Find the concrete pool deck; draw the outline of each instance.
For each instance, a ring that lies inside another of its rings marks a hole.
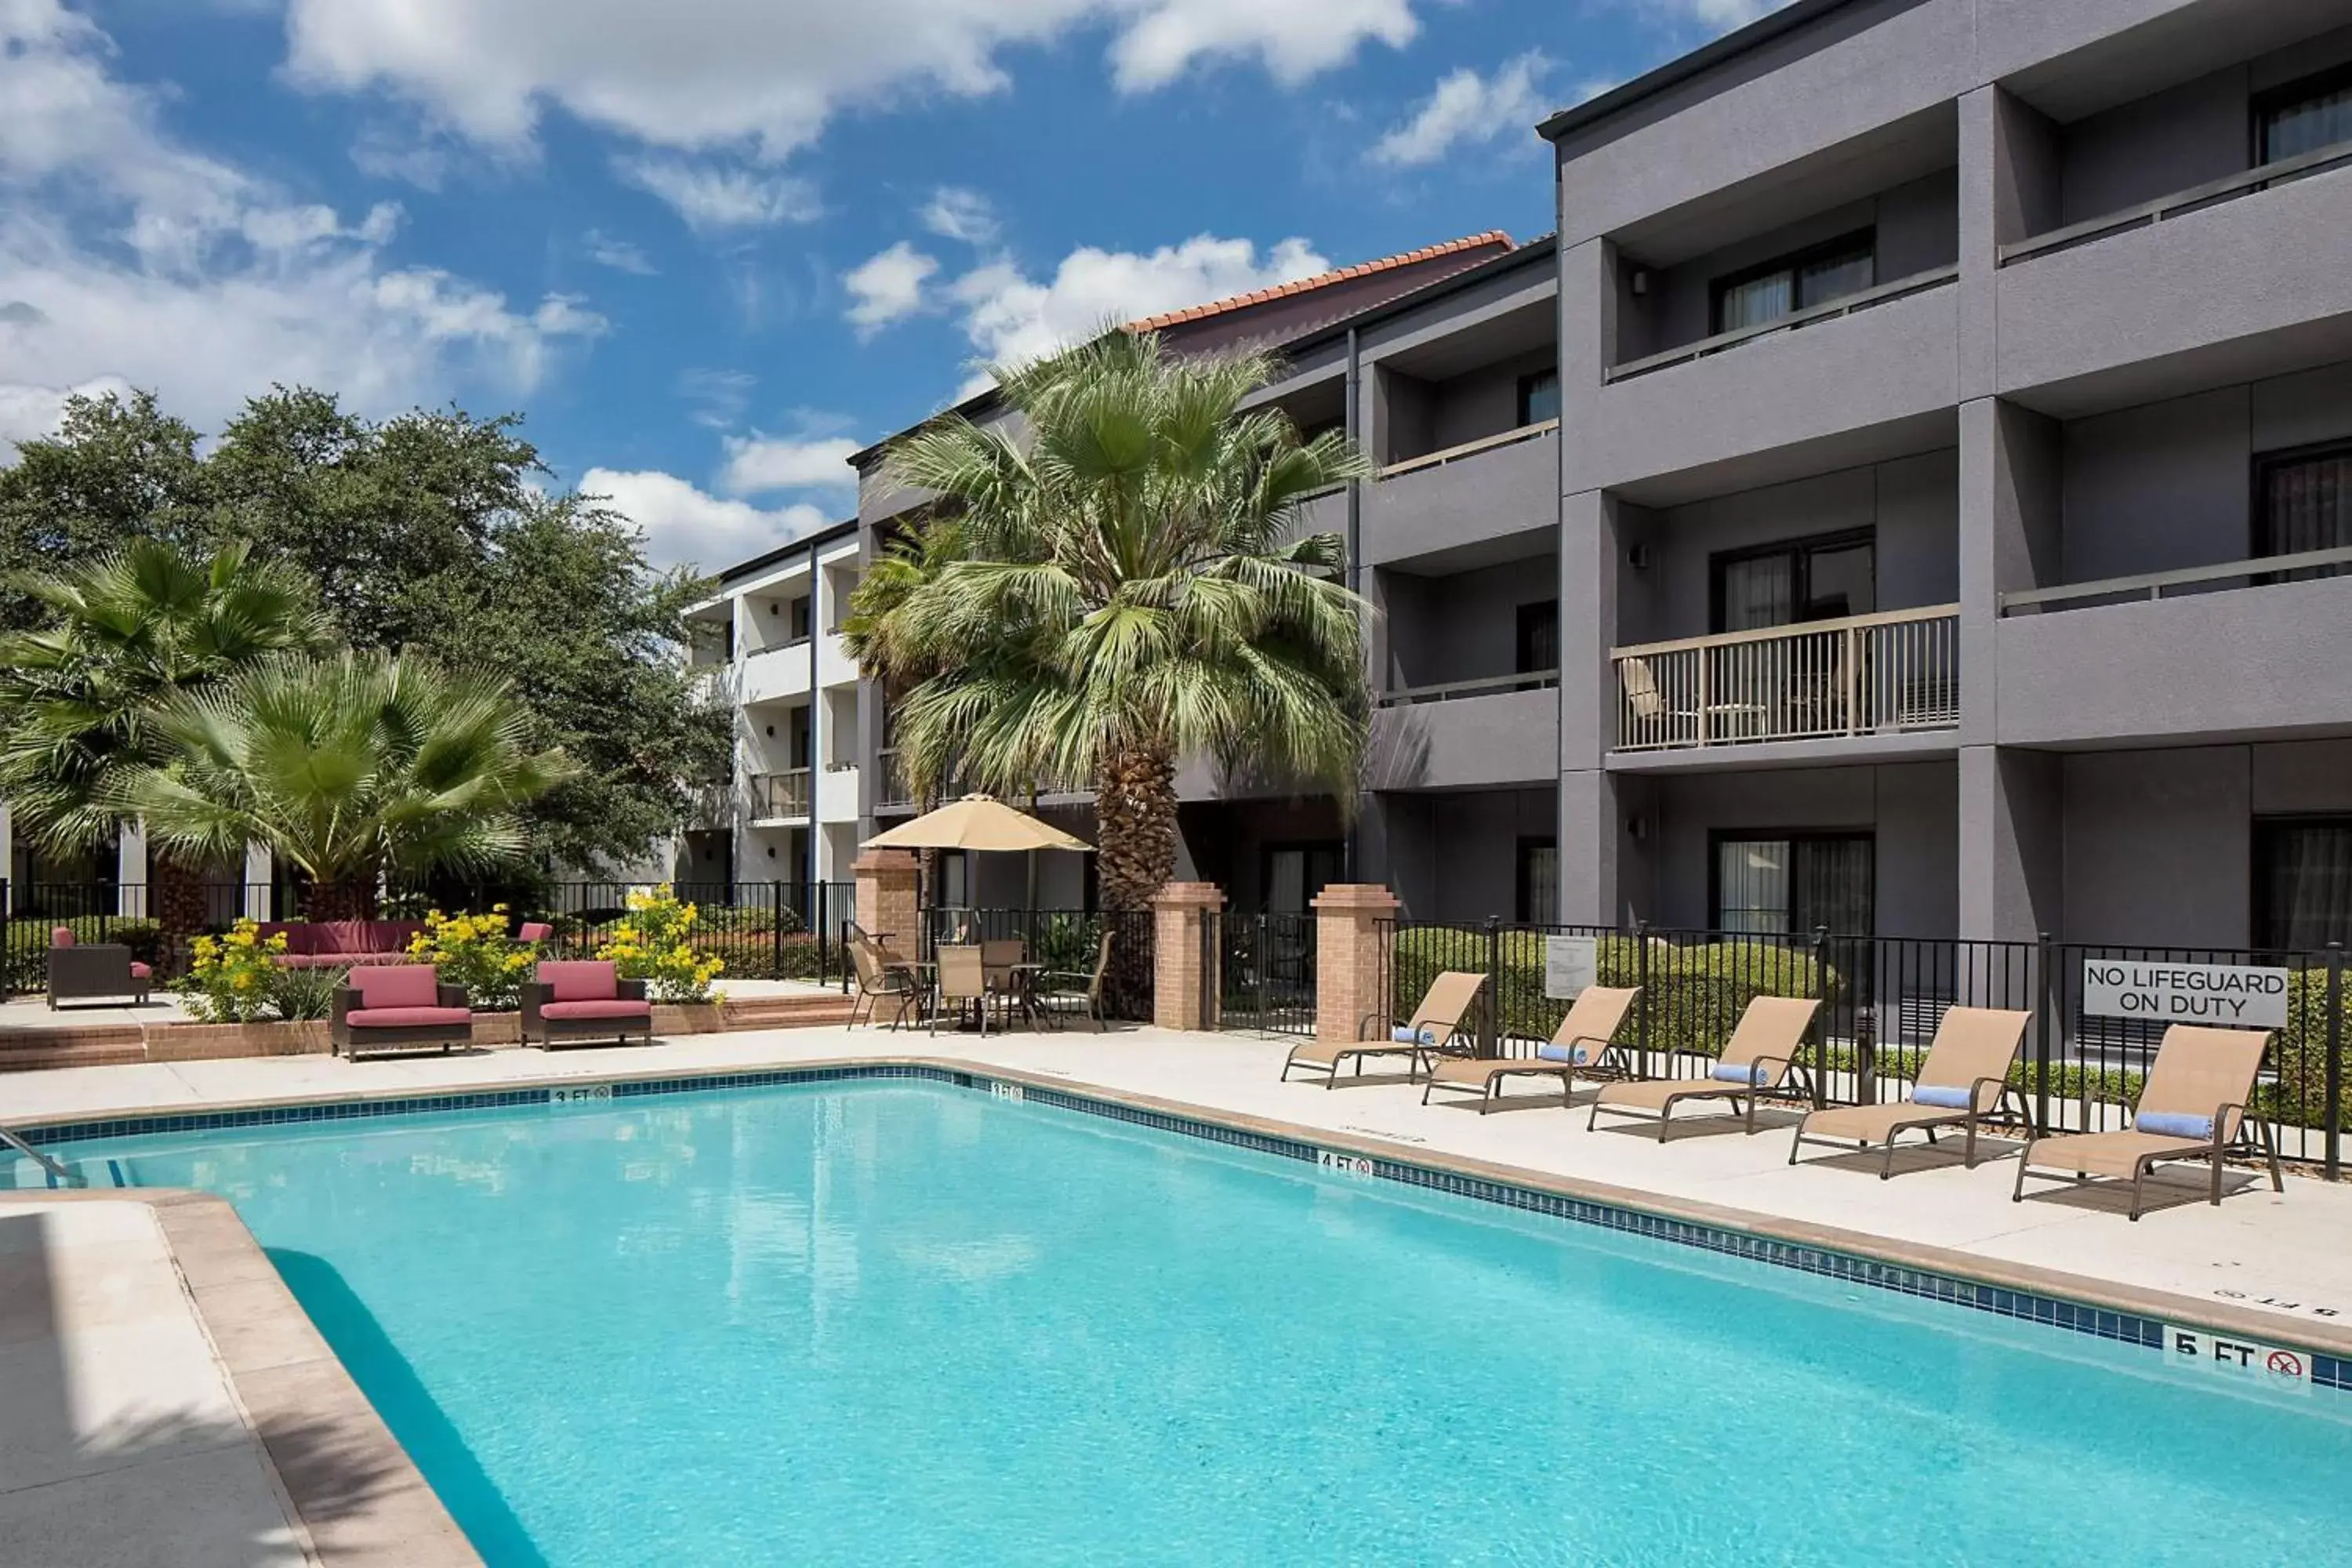
[[[2049,1184],[2011,1204],[2014,1144],[1988,1140],[1973,1172],[1960,1168],[1957,1139],[1898,1154],[1893,1181],[1877,1180],[1877,1159],[1809,1148],[1803,1164],[1787,1165],[1791,1112],[1765,1112],[1752,1139],[1730,1117],[1695,1107],[1663,1146],[1647,1122],[1585,1131],[1584,1103],[1563,1112],[1555,1095],[1532,1095],[1484,1118],[1470,1100],[1422,1106],[1420,1087],[1370,1075],[1335,1089],[1277,1079],[1292,1040],[1137,1028],[981,1037],[809,1027],[686,1037],[649,1048],[515,1049],[353,1063],[314,1056],[76,1068],[0,1076],[0,1125],[574,1081],[709,1073],[846,1060],[918,1060],[982,1070],[1362,1152],[1456,1169],[2010,1286],[2343,1354],[2352,1352],[2352,1188],[2291,1174],[2283,1195],[2251,1171],[2231,1171],[2222,1205],[2206,1205],[2201,1168],[2181,1168],[2151,1186],[2150,1211],[2137,1225],[2126,1222],[2120,1189]],[[442,1551],[446,1514],[420,1515],[412,1488],[392,1484],[383,1518],[367,1498],[350,1500],[336,1521],[352,1554],[309,1557],[334,1563],[466,1562],[469,1556],[367,1554],[408,1534]],[[48,1205],[39,1193],[0,1196],[0,1220],[47,1208],[148,1210],[146,1205],[94,1191],[79,1205]],[[173,1510],[167,1490],[141,1487],[95,1527],[131,1531],[138,1518]],[[218,1201],[182,1194],[157,1204],[206,1205],[238,1235],[285,1306],[293,1303],[242,1227]],[[179,1361],[232,1337],[196,1290],[198,1341],[183,1332]],[[57,1299],[57,1333],[102,1331],[69,1294]],[[320,1341],[310,1364],[324,1396],[352,1386]],[[41,1246],[81,1245],[50,1219]],[[85,1552],[83,1560],[135,1563],[145,1558]],[[250,1562],[277,1563],[237,1534]],[[329,1422],[356,1419],[330,1397]],[[0,1536],[12,1493],[0,1485]]]

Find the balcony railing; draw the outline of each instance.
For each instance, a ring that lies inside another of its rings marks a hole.
[[[1997,264],[2002,268],[2040,255],[2068,248],[2131,229],[2148,226],[2222,203],[2259,193],[2273,184],[2352,163],[2352,141],[2344,141],[2208,182],[2141,205],[2067,226],[1999,247]]]
[[[876,802],[877,809],[908,808],[917,804],[898,752],[886,748],[877,753],[879,774]],[[1091,794],[1091,785],[1051,779],[1040,782],[1036,793],[1041,798]],[[941,785],[939,794],[942,801],[952,800],[969,792],[970,787],[959,770]],[[1026,799],[1012,802],[1025,806]]]
[[[811,811],[813,770],[803,767],[780,773],[754,774],[749,780],[752,816],[756,821],[809,816]]]
[[[2284,581],[2302,581],[2352,573],[2352,547],[2330,548],[2001,594],[1999,598],[2000,614],[2006,618],[2025,610],[2045,613],[2088,606],[2093,600],[2162,600],[2168,588],[2262,585]]]
[[[1560,422],[1555,417],[1380,467],[1374,478],[1382,481],[1412,471],[1441,466],[1504,447],[1535,439],[1558,430]]]
[[[1462,700],[1497,693],[1557,688],[1559,673],[1557,668],[1544,669],[1410,688],[1393,689],[1381,694],[1377,701],[1382,708]]]
[[[1931,268],[1780,316],[1769,321],[1730,331],[1611,367],[1604,374],[1604,383],[1613,384],[1711,355],[1770,336],[1854,313],[1957,282],[1959,271],[1956,264]]]
[[[1617,648],[1613,655],[1620,693],[1615,749],[1625,752],[1685,749],[1955,728],[1959,706],[1958,605],[1948,605]]]

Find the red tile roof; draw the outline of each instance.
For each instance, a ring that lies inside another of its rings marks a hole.
[[[1501,230],[1490,231],[1318,274],[1302,279],[1129,322],[1125,329],[1131,331],[1153,331],[1320,289],[1342,281],[1460,253],[1490,250],[1498,255],[1515,248],[1509,236]]]

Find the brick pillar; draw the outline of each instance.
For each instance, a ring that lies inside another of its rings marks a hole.
[[[1388,1013],[1389,953],[1399,901],[1385,886],[1360,884],[1328,884],[1311,902],[1317,916],[1317,972],[1316,1037],[1325,1042],[1355,1040],[1360,1023],[1369,1015]]]
[[[1154,1022],[1159,1027],[1185,1030],[1215,1029],[1219,1026],[1217,994],[1209,992],[1204,1008],[1204,967],[1210,961],[1209,926],[1221,920],[1226,896],[1217,885],[1202,882],[1170,882],[1154,897]]]
[[[862,855],[852,866],[856,885],[856,920],[859,928],[896,954],[909,960],[919,957],[920,916],[918,888],[919,867],[915,855],[904,850],[870,850]]]

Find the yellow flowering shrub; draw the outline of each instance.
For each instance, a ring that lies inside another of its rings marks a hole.
[[[716,998],[712,982],[726,969],[724,957],[698,951],[695,940],[698,911],[694,903],[678,901],[668,886],[649,892],[633,892],[626,897],[627,917],[611,928],[595,952],[599,959],[614,963],[619,978],[646,980],[651,999],[671,1003],[708,1002]]]
[[[424,929],[410,941],[409,956],[434,965],[439,982],[465,986],[469,1006],[476,1011],[511,1011],[520,1006],[520,986],[531,976],[536,958],[533,946],[516,941],[509,931],[509,906],[500,902],[486,913],[446,915],[437,909],[426,911]]]
[[[179,988],[186,1008],[201,1019],[213,1022],[254,1023],[276,1016],[276,994],[282,970],[271,961],[288,949],[283,932],[263,939],[256,921],[243,918],[222,936],[201,935],[193,940],[191,969]]]

